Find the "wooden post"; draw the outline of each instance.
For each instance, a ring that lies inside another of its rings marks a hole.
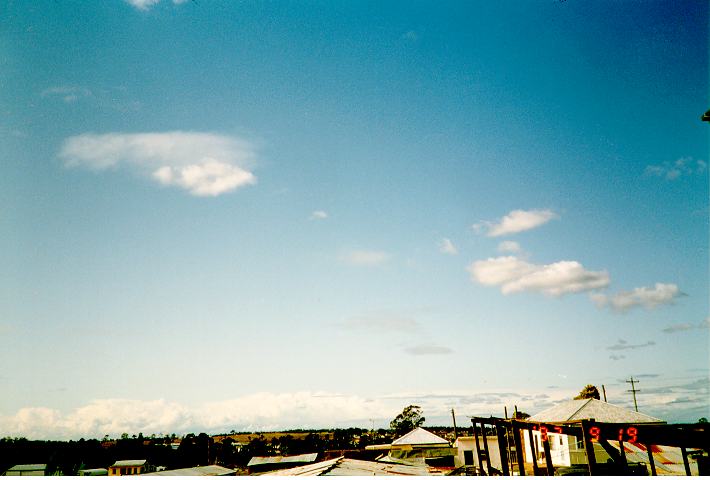
[[[540,473],[537,462],[537,456],[534,439],[533,433],[532,429],[527,429],[531,452],[533,468],[533,475],[538,477]]]
[[[547,475],[550,476],[554,476],[554,467],[552,463],[550,447],[549,442],[549,436],[544,439],[543,440],[541,436],[541,439],[543,443],[543,448],[545,456],[546,467]]]
[[[582,433],[585,450],[587,456],[589,476],[595,476],[597,473],[597,468],[595,455],[594,450],[594,446],[592,442],[591,438],[589,434],[589,429],[592,424],[593,426],[593,421],[586,420],[582,420]]]
[[[489,476],[491,471],[490,454],[486,436],[486,431],[485,426],[483,422],[481,422],[482,430],[483,443],[486,455],[487,474],[488,472]]]
[[[520,429],[518,426],[516,421],[512,421],[513,430],[513,434],[516,450],[516,454],[518,466],[519,476],[525,476],[524,461],[523,452],[523,448],[520,435]]]
[[[483,475],[484,473],[481,453],[481,449],[479,443],[479,438],[478,434],[477,425],[475,421],[473,421],[473,425],[474,435],[476,447],[476,451],[478,463],[478,470],[477,475]]]
[[[499,452],[501,460],[501,467],[503,476],[507,477],[511,475],[508,462],[509,462],[507,451],[507,427],[499,421],[495,423],[496,432],[498,440],[498,444]]]
[[[657,475],[655,466],[654,457],[653,459],[652,445],[648,444],[645,445],[647,450],[649,460],[649,464],[651,468],[651,476],[655,476]]]
[[[620,471],[618,474],[622,475],[626,474],[627,468],[627,460],[625,452],[625,448],[622,440],[619,440],[620,456],[621,463],[620,464]]]
[[[688,458],[687,451],[685,447],[681,447],[681,449],[683,460],[686,476],[691,476],[691,472]]]

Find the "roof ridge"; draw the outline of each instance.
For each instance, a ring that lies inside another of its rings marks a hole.
[[[589,404],[591,400],[594,400],[591,398],[589,398],[585,403],[578,408],[573,414],[569,416],[567,420],[570,420],[574,418],[575,416],[576,415]]]

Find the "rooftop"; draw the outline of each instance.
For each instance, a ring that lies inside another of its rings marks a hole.
[[[144,460],[120,460],[115,462],[111,467],[129,467],[142,466],[146,464],[147,460],[143,459]]]
[[[275,476],[380,476],[400,475],[423,476],[431,475],[429,468],[425,466],[418,466],[387,464],[339,457],[331,460],[315,463],[310,465],[272,472],[268,472],[264,475]]]
[[[308,453],[310,454],[305,454],[289,456],[258,456],[252,457],[247,466],[250,467],[258,465],[286,463],[310,463],[316,461],[318,453]]]
[[[42,471],[46,470],[47,464],[18,464],[8,469],[7,471],[37,471],[41,470]]]
[[[434,445],[441,446],[439,445],[449,446],[448,440],[438,436],[420,427],[415,429],[393,441],[391,446],[418,445]]]
[[[145,474],[143,475],[158,476],[220,476],[235,475],[235,470],[216,465],[209,465],[207,466],[200,466],[189,468],[185,468],[169,470],[158,471]]]
[[[528,418],[529,421],[542,422],[568,422],[586,419],[593,419],[598,422],[619,423],[666,423],[657,418],[604,402],[600,400],[592,399],[582,399],[580,400],[570,400],[554,406]]]

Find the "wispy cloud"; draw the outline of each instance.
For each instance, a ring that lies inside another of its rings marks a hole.
[[[650,165],[646,167],[645,174],[649,176],[655,176],[664,178],[667,180],[675,180],[683,176],[689,176],[697,174],[701,174],[705,172],[707,168],[707,163],[702,160],[689,157],[682,157],[672,162],[666,161],[659,165]]]
[[[403,350],[408,354],[417,356],[428,355],[445,355],[455,353],[451,348],[443,346],[427,344],[407,347]]]
[[[146,11],[153,7],[154,5],[158,4],[162,0],[124,0],[129,4],[137,9],[142,11]],[[186,2],[188,0],[172,0],[172,4],[178,5]]]
[[[662,332],[667,333],[678,333],[678,332],[710,328],[710,317],[707,317],[705,320],[698,323],[690,323],[690,322],[674,324],[662,329]]]
[[[474,262],[468,267],[472,280],[486,286],[500,286],[502,294],[506,294],[527,291],[538,292],[549,295],[558,296],[603,288],[609,285],[610,279],[607,271],[588,271],[577,261],[561,261],[550,264],[536,265],[520,259],[514,256],[504,256]]]
[[[248,169],[256,161],[255,147],[248,141],[234,137],[210,133],[173,131],[160,133],[113,133],[99,134],[87,133],[67,138],[62,145],[59,155],[68,167],[81,167],[93,170],[103,170],[123,167],[135,170],[162,185],[181,188],[196,196],[216,196],[256,182],[256,177]]]
[[[615,344],[610,346],[606,347],[607,350],[614,351],[633,350],[647,347],[656,345],[655,341],[647,341],[646,343],[638,344],[629,344],[626,340],[620,339]]]
[[[328,213],[322,210],[316,210],[311,213],[310,218],[312,220],[323,220],[328,218]]]
[[[386,252],[373,250],[352,250],[345,253],[341,256],[341,260],[348,265],[357,266],[378,266],[384,264],[390,259],[390,255]]]
[[[517,253],[521,252],[521,248],[518,242],[512,241],[504,241],[499,244],[497,248],[498,252],[505,253]]]
[[[533,229],[542,226],[550,221],[560,217],[554,212],[545,208],[545,210],[514,210],[495,222],[485,221],[476,223],[472,227],[476,233],[486,232],[486,236],[491,237],[495,237],[513,234]]]
[[[613,354],[608,357],[612,360],[617,361],[627,358],[626,357],[626,356],[622,354]]]
[[[74,103],[83,98],[89,97],[93,94],[90,90],[84,87],[64,85],[65,86],[57,86],[46,89],[40,93],[41,96],[47,98],[61,98],[66,103]]]
[[[676,284],[672,284],[656,283],[654,287],[640,287],[630,291],[622,291],[614,295],[602,294],[590,294],[590,298],[601,308],[608,307],[617,312],[625,312],[636,307],[642,307],[648,309],[653,309],[665,304],[673,304],[675,299],[683,295]]]
[[[439,244],[439,251],[442,253],[452,255],[458,255],[458,250],[451,240],[447,238],[442,238]]]

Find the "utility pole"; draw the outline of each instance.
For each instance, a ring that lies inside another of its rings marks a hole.
[[[454,409],[452,407],[451,412],[453,421],[454,433],[454,440],[458,439],[457,438],[457,429],[455,415]]]
[[[630,383],[631,385],[631,390],[628,390],[629,393],[630,391],[633,395],[634,404],[635,408],[635,411],[638,412],[638,408],[637,404],[636,395],[637,392],[640,392],[640,390],[635,389],[635,383],[639,383],[639,381],[633,379],[633,376],[631,376],[630,380],[626,380],[626,383]]]
[[[605,387],[602,383],[602,387],[604,402],[607,402],[607,399]]]

